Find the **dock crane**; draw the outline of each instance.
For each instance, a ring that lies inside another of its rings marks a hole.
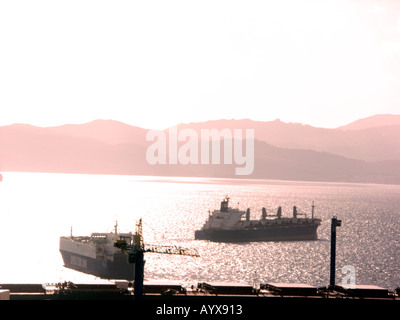
[[[147,252],[151,253],[168,254],[191,256],[195,257],[199,257],[199,254],[196,249],[192,248],[184,248],[175,246],[157,245],[144,244],[143,238],[142,225],[142,219],[139,219],[136,225],[136,229],[134,239],[131,243],[127,243],[125,239],[117,240],[114,246],[119,248],[128,252],[128,262],[134,264],[135,264],[134,275],[134,293],[135,299],[139,299],[142,297],[143,293],[144,265],[144,253]]]

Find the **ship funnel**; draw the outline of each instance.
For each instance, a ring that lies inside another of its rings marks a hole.
[[[227,212],[229,208],[229,197],[227,197],[221,202],[221,206],[220,211],[223,212]]]

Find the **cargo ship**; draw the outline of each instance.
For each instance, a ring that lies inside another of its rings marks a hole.
[[[113,279],[134,280],[134,264],[128,262],[128,250],[122,250],[114,245],[117,241],[122,241],[129,244],[135,243],[135,236],[131,233],[118,233],[118,224],[116,223],[114,228],[114,232],[104,233],[93,233],[89,236],[73,236],[71,231],[71,236],[64,236],[60,237],[60,245],[59,249],[63,259],[65,267],[105,279]]]
[[[311,218],[307,218],[305,214],[298,212],[296,205],[293,208],[293,216],[289,218],[282,217],[282,208],[278,207],[276,214],[268,214],[266,209],[262,207],[262,215],[260,220],[250,220],[250,208],[245,211],[229,207],[229,197],[226,197],[221,203],[220,210],[215,210],[211,213],[201,230],[195,230],[195,240],[207,240],[219,242],[241,242],[264,241],[284,241],[313,240],[317,240],[317,228],[321,223],[321,219],[314,218],[314,203],[312,206]]]

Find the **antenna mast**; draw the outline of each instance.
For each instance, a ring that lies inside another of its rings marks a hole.
[[[314,218],[314,207],[315,209],[314,201],[312,201],[312,221]]]

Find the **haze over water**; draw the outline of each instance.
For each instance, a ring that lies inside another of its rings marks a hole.
[[[188,178],[25,173],[3,173],[4,181],[0,183],[0,282],[44,282],[89,280],[95,277],[64,268],[59,250],[59,236],[70,234],[72,228],[73,235],[88,235],[92,232],[112,232],[116,219],[121,232],[134,231],[136,221],[142,217],[145,244],[171,244],[186,247],[194,247],[200,252],[200,258],[146,253],[145,279],[157,279],[178,280],[187,286],[201,281],[232,281],[249,283],[258,282],[300,282],[318,286],[329,285],[330,219],[335,215],[343,222],[337,233],[336,283],[342,280],[341,267],[351,264],[356,270],[356,284],[372,284],[392,289],[400,285],[400,241],[398,235],[400,223],[400,185],[324,183],[262,180],[243,180]],[[282,206],[284,216],[291,217],[293,204],[310,217],[312,200],[316,203],[315,215],[322,219],[317,241],[283,242],[218,243],[194,240],[194,230],[201,228],[208,216],[208,210],[218,209],[221,200],[228,194],[231,199],[231,206],[244,210],[250,207],[252,219],[261,218],[261,207],[276,211],[277,206]]]

